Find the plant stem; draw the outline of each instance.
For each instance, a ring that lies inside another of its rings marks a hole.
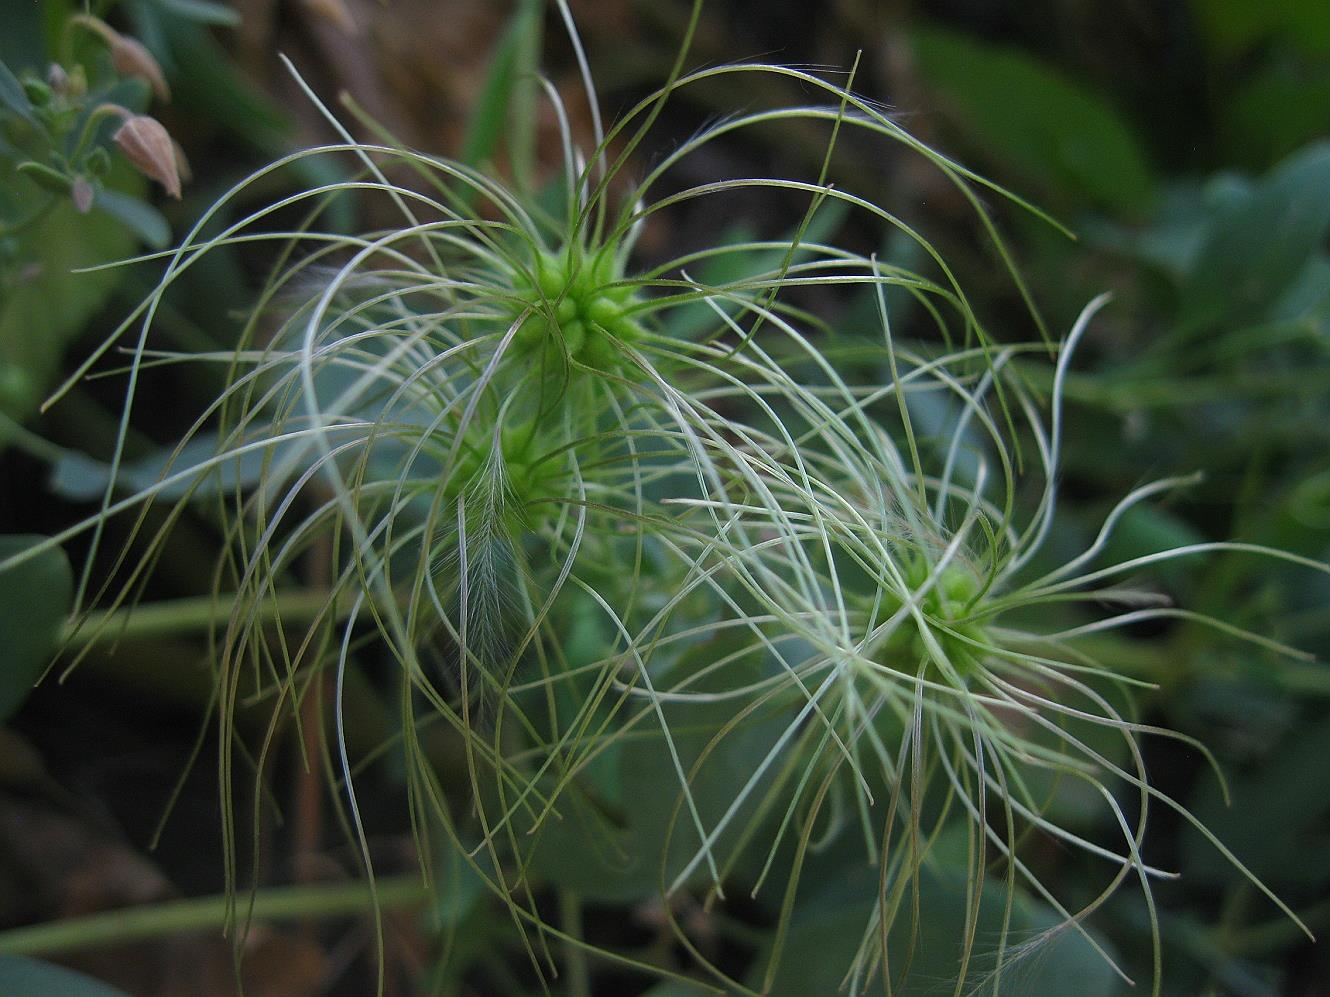
[[[0,932],[0,954],[36,955],[131,942],[165,935],[225,927],[229,900],[224,894],[111,911]],[[357,914],[370,908],[371,897],[365,883],[341,883],[333,885],[281,887],[257,891],[252,912],[256,920],[275,920],[316,917],[325,918]],[[408,907],[424,902],[430,893],[417,876],[403,876],[378,881],[378,901],[382,909]]]
[[[567,994],[571,997],[590,997],[591,991],[588,964],[584,948],[565,942],[564,951],[567,973]],[[570,937],[579,938],[583,937],[580,899],[573,893],[563,889],[559,893],[559,906],[560,926],[563,932]]]
[[[53,464],[63,458],[69,451],[62,447],[29,430],[5,413],[0,412],[0,439],[7,443],[11,443],[36,458]],[[6,234],[0,225],[0,238]]]
[[[235,607],[234,597],[209,595],[122,608],[90,618],[84,622],[67,624],[64,636],[68,646],[81,647],[110,641],[148,639],[206,629],[229,618]],[[330,598],[327,592],[305,590],[280,594],[260,607],[258,619],[262,622],[308,623],[324,612]],[[340,606],[334,610],[335,618],[341,618],[342,610]]]
[[[1304,942],[1305,938],[1299,926],[1289,919],[1283,916],[1255,926],[1228,931],[1223,939],[1223,945],[1226,951],[1243,958],[1257,958],[1291,945]],[[1330,921],[1330,901],[1323,901],[1308,909],[1300,911],[1299,915],[1307,925],[1318,932],[1319,924]]]

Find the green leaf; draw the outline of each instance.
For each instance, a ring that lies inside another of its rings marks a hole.
[[[73,590],[72,572],[65,552],[56,546],[0,573],[0,723],[17,710],[48,663],[71,605]],[[28,535],[0,536],[0,561],[29,550],[43,541],[43,537]]]
[[[219,461],[207,469],[198,469],[219,456],[219,442],[214,435],[200,434],[180,447],[161,447],[136,459],[123,462],[117,470],[116,483],[118,491],[128,494],[149,489],[168,477],[177,476],[181,479],[155,493],[159,499],[171,500],[190,495],[196,500],[254,487],[262,480],[265,466],[279,463],[301,449],[299,445],[276,444],[266,452],[257,449]],[[111,477],[111,466],[76,451],[68,451],[54,462],[48,487],[55,494],[73,501],[94,501],[102,496]]]
[[[1202,542],[1207,538],[1189,522],[1165,509],[1147,504],[1139,504],[1131,508],[1121,517],[1098,562],[1105,565],[1123,562],[1137,558]],[[1152,566],[1151,573],[1165,580],[1175,591],[1186,591],[1187,581],[1196,575],[1197,565],[1183,561],[1167,561]]]
[[[15,168],[19,174],[45,189],[54,193],[68,194],[73,182],[71,177],[47,165],[34,161],[24,161],[17,164]]]
[[[88,976],[63,967],[20,956],[0,955],[0,993],[14,997],[102,997],[129,997],[123,991]]]
[[[32,108],[27,96],[15,75],[4,62],[0,60],[0,103],[30,122]]]
[[[1155,216],[1147,227],[1128,225],[1103,217],[1087,219],[1080,233],[1086,245],[1122,254],[1163,274],[1174,284],[1186,283],[1206,235],[1206,223],[1213,210],[1213,191],[1194,183],[1163,183],[1160,188]]]
[[[532,53],[538,49],[542,7],[540,3],[522,2],[496,47],[470,121],[460,157],[462,162],[472,165],[479,165],[493,158],[502,139],[515,92],[522,78],[534,72]]]
[[[759,238],[757,233],[744,222],[721,231],[711,244],[714,249],[721,250],[700,263],[692,274],[702,285],[720,287],[777,272],[784,262],[788,248],[756,249],[735,248],[732,252],[725,251],[727,247],[740,247]],[[693,339],[715,330],[722,323],[715,309],[704,300],[668,309],[665,328],[674,338]],[[802,245],[824,241],[832,237],[845,222],[848,210],[841,202],[825,201],[810,221],[800,240]],[[740,306],[728,298],[713,301],[721,311],[731,315],[737,313]],[[792,264],[802,262],[808,255],[798,249],[791,260]],[[797,231],[792,229],[782,237],[792,242]]]
[[[141,38],[155,37],[160,40],[151,46],[164,65],[179,66],[179,70],[172,73],[173,105],[198,119],[223,127],[257,147],[273,154],[285,153],[291,125],[289,116],[255,86],[236,72],[233,63],[206,26],[186,19],[164,15],[158,6],[139,2],[131,8],[135,27]]]
[[[940,94],[958,125],[980,151],[1022,178],[1106,208],[1127,213],[1142,212],[1152,203],[1154,181],[1151,168],[1135,134],[1115,109],[1086,88],[1020,51],[981,42],[961,34],[936,28],[923,28],[912,33],[921,76]]]
[[[1202,780],[1188,805],[1200,821],[1211,830],[1261,879],[1278,889],[1296,888],[1316,892],[1330,880],[1330,833],[1324,818],[1330,810],[1330,768],[1324,761],[1330,754],[1330,720],[1295,729],[1262,764],[1230,779],[1231,806],[1225,804],[1216,779]],[[1231,884],[1243,881],[1240,873],[1193,829],[1187,828],[1179,844],[1185,876],[1210,884]],[[1242,697],[1247,690],[1240,686],[1231,688],[1234,696]],[[1235,704],[1235,715],[1241,715],[1242,703]]]
[[[533,874],[592,901],[627,902],[659,895],[663,857],[667,885],[697,851],[701,842],[682,800],[680,783],[655,717],[650,717],[626,739],[610,747],[558,800],[563,819],[546,821],[530,867]],[[715,746],[689,786],[705,828],[712,829],[747,783],[756,760],[764,756],[789,718],[782,712],[747,719]],[[663,706],[684,771],[688,772],[714,736],[733,715],[732,702]],[[659,688],[669,688],[671,678],[694,673],[701,666],[747,645],[737,630],[697,644],[669,669],[654,677]],[[716,855],[727,856],[750,821],[771,778],[769,773],[714,845]],[[724,684],[711,677],[688,686],[695,692],[756,680],[762,674],[756,654],[728,665]],[[741,881],[765,856],[762,846],[747,847],[731,875]],[[690,876],[698,884],[709,880],[705,863]]]
[[[169,243],[171,235],[170,225],[163,215],[144,200],[112,190],[101,189],[97,192],[95,205],[116,219],[149,246],[155,249],[161,249]]]
[[[1248,80],[1234,94],[1219,122],[1225,137],[1226,152],[1234,163],[1262,169],[1326,133],[1327,110],[1330,106],[1330,67],[1324,67],[1318,76],[1280,62]]]
[[[1330,8],[1322,0],[1192,0],[1193,12],[1215,55],[1223,59],[1234,58],[1270,39],[1276,39],[1292,45],[1308,55],[1322,55],[1330,53]]]
[[[74,274],[75,269],[128,256],[134,250],[137,238],[107,214],[80,215],[72,203],[60,202],[23,233],[18,255],[26,270],[0,296],[0,367],[11,366],[24,372],[34,389],[24,408],[7,413],[18,422],[23,420],[50,385],[67,344],[82,331],[84,325],[124,275],[118,270]]]
[[[849,862],[837,870],[805,874],[817,886],[795,909],[770,997],[837,994],[874,910],[877,878]],[[1015,897],[999,992],[1017,994],[1075,994],[1079,997],[1109,997],[1124,992],[1111,968],[1084,938],[1074,931],[1064,931],[1018,957],[1015,946],[1062,922],[1052,909],[1020,892]],[[954,991],[965,931],[967,895],[964,873],[933,871],[925,866],[920,875],[920,918],[907,978],[891,992],[899,997],[918,997]],[[964,993],[994,992],[991,979],[984,988],[985,976],[995,966],[1005,901],[1005,884],[987,879],[980,900],[974,952]],[[892,927],[889,939],[890,966],[904,967],[910,948],[910,916],[907,908]],[[766,969],[769,952],[763,952],[755,964],[754,984]],[[964,867],[964,842],[958,846],[959,863]],[[943,860],[940,868],[955,867]]]
[[[1226,325],[1256,318],[1299,278],[1324,241],[1330,222],[1330,142],[1319,142],[1290,157],[1242,196],[1227,198],[1215,208],[1183,297],[1181,315],[1184,325],[1203,326],[1222,320]]]
[[[161,8],[188,20],[207,25],[235,27],[240,24],[240,16],[235,10],[225,5],[207,0],[154,0]]]

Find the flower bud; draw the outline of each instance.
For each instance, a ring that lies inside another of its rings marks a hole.
[[[155,95],[164,102],[169,102],[170,92],[160,65],[142,43],[117,31],[99,18],[84,14],[72,17],[70,22],[88,30],[99,36],[108,46],[114,67],[120,76],[132,76],[141,78],[148,82]]]
[[[53,95],[53,90],[47,83],[33,78],[23,80],[22,87],[25,94],[32,105],[39,108],[46,107],[50,102]]]
[[[67,72],[60,64],[53,62],[48,66],[46,81],[53,91],[59,95],[64,96],[68,94],[70,85],[70,80]]]
[[[138,77],[147,81],[156,97],[164,103],[170,101],[170,91],[160,65],[147,49],[138,40],[117,33],[114,40],[110,42],[110,52],[115,69],[120,75]]]
[[[173,142],[165,127],[155,119],[146,115],[128,116],[112,138],[134,166],[145,175],[161,184],[171,198],[179,199],[181,195],[181,182]]]
[[[75,64],[68,73],[68,87],[67,96],[74,98],[80,98],[86,95],[88,89],[86,72],[82,64]]]
[[[94,199],[95,193],[94,189],[87,179],[81,176],[75,178],[70,189],[70,195],[76,209],[80,214],[87,214],[91,209]]]

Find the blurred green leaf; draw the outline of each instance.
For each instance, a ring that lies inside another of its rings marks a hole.
[[[1289,158],[1244,194],[1218,203],[1211,217],[1182,300],[1181,319],[1186,326],[1204,326],[1220,320],[1231,323],[1254,318],[1296,282],[1322,245],[1330,225],[1330,142],[1319,142]]]
[[[482,87],[475,104],[462,150],[461,161],[471,165],[479,165],[493,159],[503,137],[515,91],[523,78],[536,72],[533,56],[538,50],[543,4],[523,0],[496,47]]]
[[[0,993],[12,997],[129,997],[123,991],[88,976],[63,967],[20,956],[0,955]]]
[[[795,910],[770,997],[794,997],[838,993],[874,909],[877,875],[865,876],[858,867],[847,866],[838,875],[817,880],[812,895],[802,898]],[[1080,933],[1066,929],[1021,952],[1019,944],[1063,922],[1049,907],[1018,893],[1014,900],[1010,932],[1001,978],[1001,993],[1109,997],[1124,991],[1112,969]],[[927,868],[921,873],[919,931],[904,984],[891,992],[902,997],[914,997],[953,992],[965,930],[967,894],[964,875],[935,872]],[[1006,888],[1000,882],[988,880],[981,898],[974,950],[966,992],[979,992],[984,978],[996,965],[996,942],[1001,933]],[[910,939],[909,911],[904,912],[889,934],[890,965],[899,969],[905,965]],[[758,983],[766,967],[768,953],[762,953],[752,983]]]
[[[532,866],[537,874],[590,900],[626,902],[659,895],[662,863],[667,847],[666,885],[695,854],[701,842],[681,798],[680,781],[654,716],[647,716],[626,739],[604,751],[599,769],[590,769],[559,798],[563,819],[547,821]],[[736,727],[713,749],[689,785],[705,827],[711,829],[729,807],[775,739],[782,715],[754,718]],[[713,735],[733,716],[732,702],[664,706],[664,712],[685,773],[707,747]],[[685,676],[747,644],[740,633],[730,632],[690,649],[668,674]],[[725,857],[752,818],[765,783],[761,783],[717,840],[714,854]],[[758,655],[750,655],[727,666],[723,685],[746,684],[760,676]],[[761,862],[763,849],[750,844],[734,875],[741,879],[749,867],[744,860]],[[711,679],[689,684],[691,692],[720,687]],[[690,879],[703,883],[709,874],[702,863]],[[657,687],[668,687],[668,676],[656,675]],[[634,712],[646,706],[646,698],[634,698]]]
[[[1185,519],[1165,509],[1150,504],[1138,504],[1129,509],[1120,519],[1103,552],[1098,563],[1111,564],[1203,542],[1206,538],[1196,527]],[[1179,561],[1168,561],[1151,566],[1151,573],[1163,578],[1176,588],[1181,586],[1196,569],[1196,564]]]
[[[1203,221],[1198,212],[1190,207],[1195,192],[1188,188],[1184,191],[1164,191],[1161,198],[1163,204],[1186,202],[1182,211],[1164,209],[1147,228],[1138,229],[1103,218],[1092,218],[1080,229],[1086,245],[1125,256],[1165,275],[1174,282],[1181,283],[1189,270],[1204,237]]]
[[[1326,134],[1330,118],[1330,72],[1313,75],[1297,67],[1279,64],[1260,73],[1244,83],[1234,94],[1217,125],[1226,138],[1226,151],[1233,162],[1261,169],[1294,152],[1297,148]]]
[[[1278,889],[1282,884],[1317,891],[1330,880],[1330,769],[1330,720],[1323,720],[1290,733],[1260,766],[1231,778],[1232,806],[1226,806],[1217,782],[1212,778],[1202,781],[1189,803],[1191,811],[1264,881]],[[1187,828],[1180,845],[1185,875],[1214,885],[1241,881],[1241,874],[1193,829]],[[1234,693],[1242,694],[1242,686],[1233,686]]]
[[[112,190],[103,189],[96,194],[95,205],[119,221],[149,246],[155,249],[161,249],[169,243],[171,234],[170,227],[164,216],[152,206],[141,199]]]
[[[66,555],[58,546],[0,573],[0,723],[17,710],[48,663],[57,641],[62,623],[69,612],[73,590],[72,572]],[[44,541],[43,537],[27,535],[0,536],[0,561],[25,551]]]
[[[236,27],[241,23],[240,15],[233,9],[221,3],[209,2],[209,0],[155,0],[161,7],[186,19],[203,24],[230,27]]]
[[[1330,7],[1322,0],[1191,0],[1193,12],[1216,55],[1225,59],[1234,57],[1273,37],[1292,44],[1304,52],[1314,55],[1330,53]]]
[[[201,120],[227,129],[272,154],[287,152],[286,138],[290,129],[290,120],[271,100],[240,74],[206,25],[179,15],[163,5],[138,0],[129,6],[136,32],[149,46],[171,77],[174,105]]]
[[[1330,528],[1330,469],[1326,469],[1306,479],[1295,487],[1290,497],[1290,509],[1300,522],[1312,527]]]
[[[111,270],[88,273],[73,273],[78,268],[126,257],[134,251],[136,236],[106,214],[80,215],[72,203],[62,200],[23,232],[18,258],[26,262],[0,300],[0,364],[23,370],[31,387],[21,409],[7,413],[17,420],[25,419],[50,385],[66,346],[83,330],[84,325],[123,276],[123,271]]]
[[[153,487],[168,477],[176,476],[180,479],[155,492],[160,499],[176,499],[189,495],[196,500],[235,490],[248,490],[262,480],[265,468],[302,451],[299,444],[277,444],[266,451],[258,449],[217,461],[207,470],[196,470],[219,456],[219,441],[214,435],[202,434],[179,447],[162,447],[134,460],[125,461],[117,468],[116,487],[124,493],[139,492]],[[111,475],[111,465],[76,451],[67,451],[54,464],[48,486],[53,493],[73,501],[92,501],[103,496]]]
[[[1137,213],[1150,207],[1155,182],[1145,154],[1133,132],[1116,110],[1089,90],[1024,53],[939,28],[916,29],[911,35],[922,77],[941,95],[961,128],[983,154],[1028,179],[1118,212]]]
[[[42,163],[34,161],[23,161],[16,164],[15,169],[22,176],[48,191],[60,194],[68,194],[73,181],[70,176]]]
[[[720,232],[711,242],[711,248],[720,250],[702,261],[691,274],[703,285],[722,287],[778,270],[784,262],[787,251],[784,247],[770,249],[725,251],[726,247],[736,247],[760,237],[747,223],[739,223]],[[668,310],[665,326],[669,334],[675,338],[690,339],[715,329],[721,321],[715,308],[733,316],[739,309],[738,303],[727,299],[713,299],[712,304],[702,301],[682,305]],[[849,210],[842,202],[824,201],[809,223],[801,238],[801,244],[822,242],[832,237],[845,221]],[[806,254],[796,251],[790,263],[802,262]],[[876,322],[876,301],[867,293],[863,297],[869,300]],[[790,230],[783,237],[792,240],[797,230]]]
[[[31,120],[31,105],[21,85],[13,73],[4,62],[0,60],[0,101],[13,112],[27,120]]]

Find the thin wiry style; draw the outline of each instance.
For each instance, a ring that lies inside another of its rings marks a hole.
[[[1150,912],[1158,994],[1160,945],[1151,881],[1170,875],[1141,858],[1148,814],[1162,805],[1194,824],[1264,893],[1294,916],[1177,802],[1150,784],[1139,745],[1144,736],[1179,736],[1138,723],[1119,699],[1133,684],[1076,647],[1081,636],[1185,612],[1114,580],[1173,557],[1237,549],[1325,568],[1263,547],[1209,543],[1095,568],[1124,512],[1183,480],[1145,485],[1121,500],[1083,554],[1034,575],[1056,518],[1066,370],[1103,299],[1090,303],[1061,346],[1046,403],[1013,374],[1012,358],[1046,356],[1052,343],[983,199],[993,193],[1040,212],[914,138],[879,104],[803,69],[750,62],[683,71],[699,3],[665,84],[608,126],[600,118],[588,61],[566,3],[557,0],[591,103],[595,148],[577,147],[558,91],[541,81],[561,130],[561,206],[474,168],[379,141],[361,142],[305,87],[341,140],[279,159],[223,195],[171,253],[155,290],[55,393],[54,402],[116,347],[128,353],[120,433],[99,514],[0,564],[0,569],[87,532],[95,552],[112,517],[136,517],[107,581],[85,572],[78,590],[82,626],[137,598],[172,526],[192,503],[207,502],[226,542],[214,576],[220,623],[212,637],[227,889],[239,898],[238,758],[260,801],[276,741],[330,679],[335,723],[324,757],[371,887],[374,863],[355,786],[369,760],[391,753],[404,764],[412,833],[427,878],[442,848],[461,856],[509,913],[534,974],[557,973],[550,940],[589,947],[540,913],[531,865],[539,840],[599,758],[644,737],[667,759],[678,807],[660,862],[662,893],[783,890],[765,984],[775,979],[807,854],[840,834],[860,836],[878,898],[844,982],[853,995],[902,982],[925,905],[920,880],[941,833],[957,827],[966,838],[967,912],[953,992],[992,991],[1058,934],[1076,931],[1112,963],[1084,921],[1127,881],[1137,882]],[[1033,336],[996,338],[984,326],[940,250],[886,206],[827,180],[833,151],[846,130],[895,144],[931,163],[967,200],[1030,310]],[[215,250],[269,244],[281,251],[232,351],[189,354],[148,349],[157,311],[180,277]],[[203,405],[157,484],[125,494],[121,459],[143,370],[187,362],[224,367],[227,386]],[[646,266],[635,260],[636,239],[654,216],[756,191],[806,205],[792,233],[707,246]],[[812,177],[734,177],[657,194],[690,157],[743,131],[800,121],[826,128],[826,154]],[[627,166],[673,94],[746,75],[801,85],[816,102],[716,117],[630,183]],[[1024,841],[1041,835],[1102,861],[1106,879],[1097,897],[1072,910],[1021,856]],[[396,727],[366,751],[353,751],[347,704],[368,663],[396,669]],[[325,158],[352,165],[350,178],[311,187],[220,225],[249,189],[296,165]],[[1048,774],[1092,788],[1117,834],[1103,841],[1058,824],[1040,779]],[[807,288],[873,297],[881,337],[847,346],[802,296]],[[840,214],[911,241],[926,262],[920,273],[835,244]],[[761,742],[736,793],[718,810],[693,789],[731,737]],[[330,205],[343,198],[386,199],[399,223],[355,236],[319,229]],[[1019,941],[1009,923],[1017,895],[1037,895],[1062,918],[1058,926]],[[454,732],[467,776],[463,794],[431,755],[423,729],[439,722]],[[309,559],[326,564],[326,601],[311,619],[286,601]],[[907,344],[892,328],[888,289],[918,304],[937,336]],[[701,969],[729,992],[756,992],[705,959],[666,903],[667,915]],[[1031,609],[1118,606],[1109,616],[1032,626]],[[271,710],[257,749],[242,737],[235,715],[243,702]],[[1005,910],[999,938],[980,938],[979,901],[997,888]],[[707,746],[697,753],[682,743],[689,715],[731,705],[725,721],[703,712]],[[1105,756],[1085,734],[1106,729],[1123,739],[1127,763]],[[593,619],[604,638],[594,652],[575,651],[572,629]],[[1282,654],[1298,652],[1219,620],[1217,630]],[[161,527],[148,534],[148,509],[177,495]],[[851,365],[869,361],[884,376],[866,385]],[[268,222],[303,210],[302,224],[273,232]],[[657,975],[670,973],[610,951],[606,957]],[[757,872],[739,883],[740,856],[756,853]],[[1027,478],[1038,486],[1032,513],[1021,515]],[[948,414],[922,432],[925,402]],[[904,923],[911,943],[900,954],[891,931]],[[250,481],[236,469],[257,459],[262,470]]]

